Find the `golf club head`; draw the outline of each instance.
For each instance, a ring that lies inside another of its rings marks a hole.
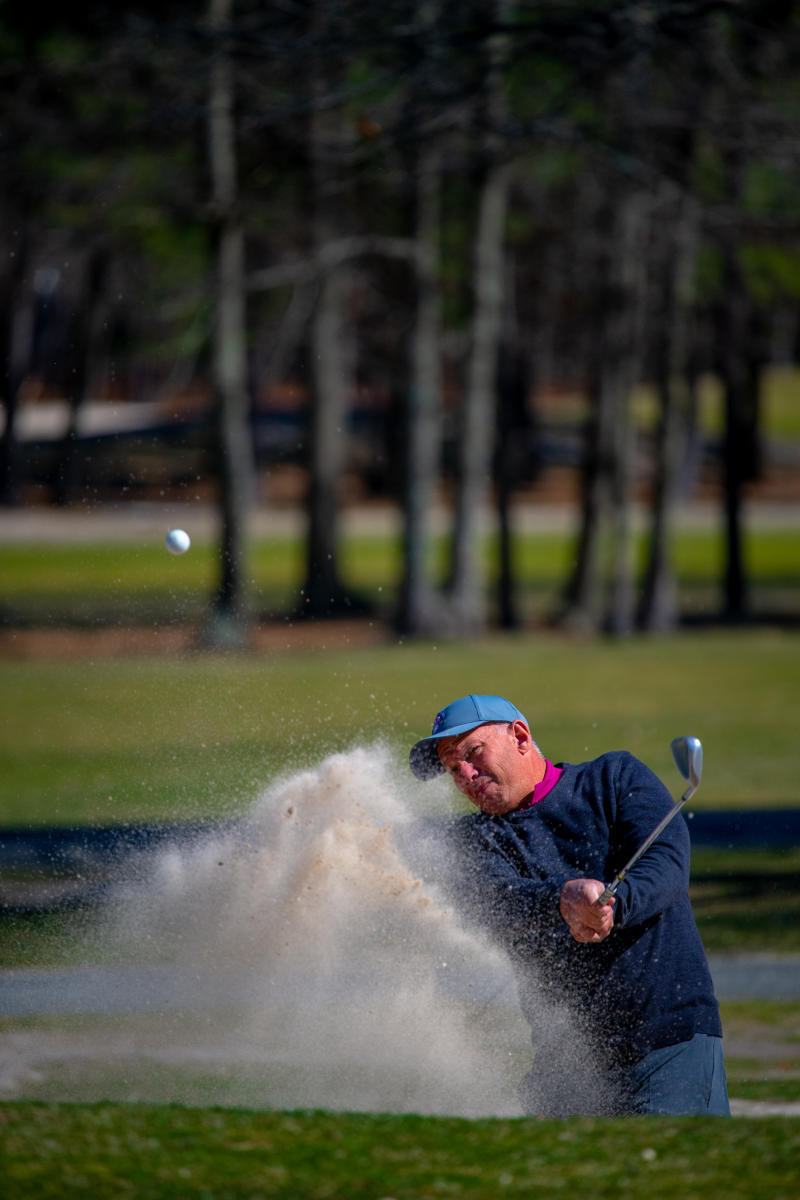
[[[690,794],[698,787],[702,773],[703,757],[702,744],[698,738],[691,736],[680,736],[672,740],[671,745],[672,756],[679,772],[690,785]]]

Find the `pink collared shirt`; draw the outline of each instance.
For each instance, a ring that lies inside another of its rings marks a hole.
[[[530,797],[516,810],[521,811],[531,807],[542,800],[552,789],[558,781],[563,773],[564,768],[554,766],[549,760],[545,759],[545,773],[541,781],[536,784]]]

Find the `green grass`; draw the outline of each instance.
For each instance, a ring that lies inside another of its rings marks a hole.
[[[735,952],[744,948],[772,953],[800,952],[800,846],[789,846],[779,850],[722,848],[713,850],[704,847],[693,852],[691,897],[698,926],[707,948],[721,952]]]
[[[700,1119],[534,1121],[530,1120],[467,1120],[298,1111],[283,1113],[129,1105],[46,1105],[15,1103],[2,1106],[3,1140],[0,1152],[4,1198],[55,1197],[203,1197],[218,1200],[240,1197],[316,1200],[393,1197],[397,1200],[461,1197],[496,1200],[498,1196],[545,1197],[587,1191],[598,1198],[649,1195],[666,1200],[729,1196],[795,1200],[800,1126],[790,1118],[720,1120]]]
[[[200,1007],[197,1012],[181,1011],[178,1018],[165,1012],[56,1014],[1,1019],[0,1031],[11,1062],[17,1062],[16,1098],[61,1103],[92,1103],[101,1100],[265,1108],[306,1103],[306,1096],[342,1094],[342,1070],[347,1074],[346,1095],[374,1095],[378,1079],[384,1105],[408,1109],[408,1080],[403,1063],[387,1061],[370,1073],[369,1064],[317,1062],[311,1082],[307,1063],[287,1060],[276,1043],[273,1059],[256,1054],[251,1061],[242,1058],[230,1036],[231,1028],[248,1029],[247,1019],[240,1013],[217,1009],[210,1026],[209,1011]],[[800,1001],[758,999],[745,1001],[724,1000],[720,1003],[729,1091],[733,1100],[800,1102]],[[529,1042],[525,1026],[515,1024],[514,1058],[508,1060],[508,1103],[514,1104],[514,1081],[523,1075],[529,1063]],[[517,1022],[517,1013],[500,1009],[495,1015],[497,1021]]]
[[[763,436],[769,439],[795,441],[800,439],[800,371],[793,367],[773,367],[764,372],[761,400],[761,429]],[[698,394],[700,426],[706,435],[721,436],[724,426],[724,397],[721,383],[718,377],[708,374],[699,380]],[[658,410],[657,397],[652,387],[642,386],[636,390],[634,397],[634,410],[640,427],[645,429],[654,427]],[[583,404],[577,410],[583,413]]]
[[[204,619],[217,576],[216,547],[198,536],[189,554],[176,559],[166,555],[160,542],[66,544],[58,542],[0,546],[0,619],[7,625],[64,625],[92,627],[126,624],[171,626]],[[751,579],[753,612],[797,613],[800,609],[800,563],[797,531],[790,528],[748,530],[744,543],[745,563]],[[521,616],[530,620],[555,612],[575,551],[575,538],[566,532],[519,532],[514,544]],[[284,617],[302,610],[303,553],[298,540],[285,537],[253,540],[249,562],[249,589],[252,612],[258,619]],[[387,535],[350,534],[341,541],[341,572],[348,585],[379,619],[389,619],[394,611],[401,568],[399,540]],[[720,529],[683,529],[674,536],[673,550],[682,609],[687,615],[711,617],[720,610],[724,544]],[[439,538],[431,548],[431,559],[445,572],[447,543]],[[645,536],[635,537],[639,566],[644,568]],[[494,538],[486,539],[489,563],[497,557]]]
[[[765,372],[762,399],[762,429],[767,438],[794,440],[800,439],[800,372],[791,367],[774,367]],[[722,428],[722,399],[719,384],[710,378],[704,382],[703,396],[710,418],[709,423],[718,428]]]
[[[428,731],[435,711],[455,696],[473,690],[510,694],[531,720],[542,749],[552,758],[577,762],[611,748],[626,748],[646,760],[675,791],[679,783],[667,746],[674,734],[691,731],[703,740],[707,766],[695,807],[794,806],[797,802],[796,688],[800,672],[800,633],[767,631],[749,633],[717,631],[621,642],[583,642],[546,634],[497,636],[469,645],[396,641],[381,647],[284,654],[49,661],[5,661],[0,689],[0,826],[226,817],[242,809],[274,775],[319,762],[328,753],[381,738],[389,743],[403,772],[408,745]]]
[[[761,1000],[723,1001],[720,1006],[725,1038],[726,1070],[730,1095],[737,1100],[800,1102],[800,1001]]]
[[[76,926],[80,927],[85,919],[84,914],[78,915],[73,911],[36,913],[3,913],[0,925],[0,970],[18,967],[48,967],[72,965],[85,959],[85,952],[76,938]]]
[[[371,648],[288,654],[58,661],[4,662],[0,694],[0,826],[108,824],[155,820],[226,819],[246,811],[271,779],[320,762],[326,754],[382,739],[395,755],[400,783],[408,783],[406,756],[409,745],[429,730],[434,711],[455,696],[474,689],[510,694],[531,720],[545,754],[575,762],[613,748],[627,748],[649,762],[676,795],[680,785],[667,745],[676,732],[692,732],[703,738],[706,770],[692,808],[797,806],[796,690],[800,663],[800,632],[763,631],[744,634],[718,631],[621,642],[584,642],[546,635],[497,636],[470,646],[414,642]],[[700,850],[694,853],[692,894],[701,933],[709,949],[800,950],[800,860],[796,849],[773,853]],[[5,927],[3,963],[62,961],[59,918],[20,917]],[[411,791],[421,813],[430,808],[424,787]],[[463,803],[453,790],[452,806]]]
[[[1,610],[7,623],[89,626],[98,624],[133,623],[177,624],[199,619],[206,612],[217,577],[216,548],[208,541],[195,537],[191,553],[176,559],[166,554],[160,541],[153,543],[98,542],[89,545],[60,543],[11,544],[0,548],[3,579]],[[301,569],[298,544],[284,538],[254,545],[252,560],[254,601],[260,612],[268,613],[273,606],[283,611],[299,607],[296,579]]]
[[[765,373],[765,384],[763,400],[764,408],[763,418],[765,431],[769,437],[800,440],[800,373],[791,367],[774,368]]]
[[[760,431],[766,439],[780,441],[800,441],[800,370],[792,366],[773,366],[765,371],[762,377]],[[709,373],[699,379],[697,392],[699,425],[705,436],[720,437],[723,431],[725,420],[723,387],[719,377]],[[658,421],[659,406],[657,394],[652,385],[642,384],[635,389],[632,398],[634,420],[638,429],[645,432],[653,429]],[[551,399],[546,407],[549,418],[581,424],[587,417],[587,401],[585,393],[575,391]]]
[[[736,1099],[766,1102],[773,1104],[785,1102],[794,1104],[800,1102],[800,1079],[796,1076],[785,1078],[771,1074],[770,1076],[753,1079],[746,1079],[736,1084]],[[783,1070],[792,1070],[797,1071],[800,1059],[787,1062]],[[763,1069],[759,1063],[758,1070]]]

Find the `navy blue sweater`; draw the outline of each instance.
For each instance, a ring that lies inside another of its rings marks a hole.
[[[488,926],[506,947],[514,964],[523,1012],[532,1028],[534,1044],[540,997],[566,1005],[582,1030],[612,1063],[626,1064],[657,1048],[688,1040],[696,1033],[722,1036],[718,1009],[703,947],[697,932],[688,897],[689,839],[686,823],[678,814],[617,889],[613,931],[602,943],[576,943],[558,909],[562,883],[579,877],[611,881],[674,803],[666,789],[649,768],[627,752],[613,752],[581,765],[559,764],[565,772],[544,799],[529,808],[500,817],[472,813],[452,826],[458,865],[453,889],[455,901],[473,918]]]

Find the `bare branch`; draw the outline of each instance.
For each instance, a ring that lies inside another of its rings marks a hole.
[[[371,255],[403,260],[410,262],[414,260],[415,246],[411,239],[374,235],[355,235],[328,242],[316,255],[283,263],[251,273],[247,280],[247,290],[252,292],[309,283],[313,281],[319,273],[357,258]]]

